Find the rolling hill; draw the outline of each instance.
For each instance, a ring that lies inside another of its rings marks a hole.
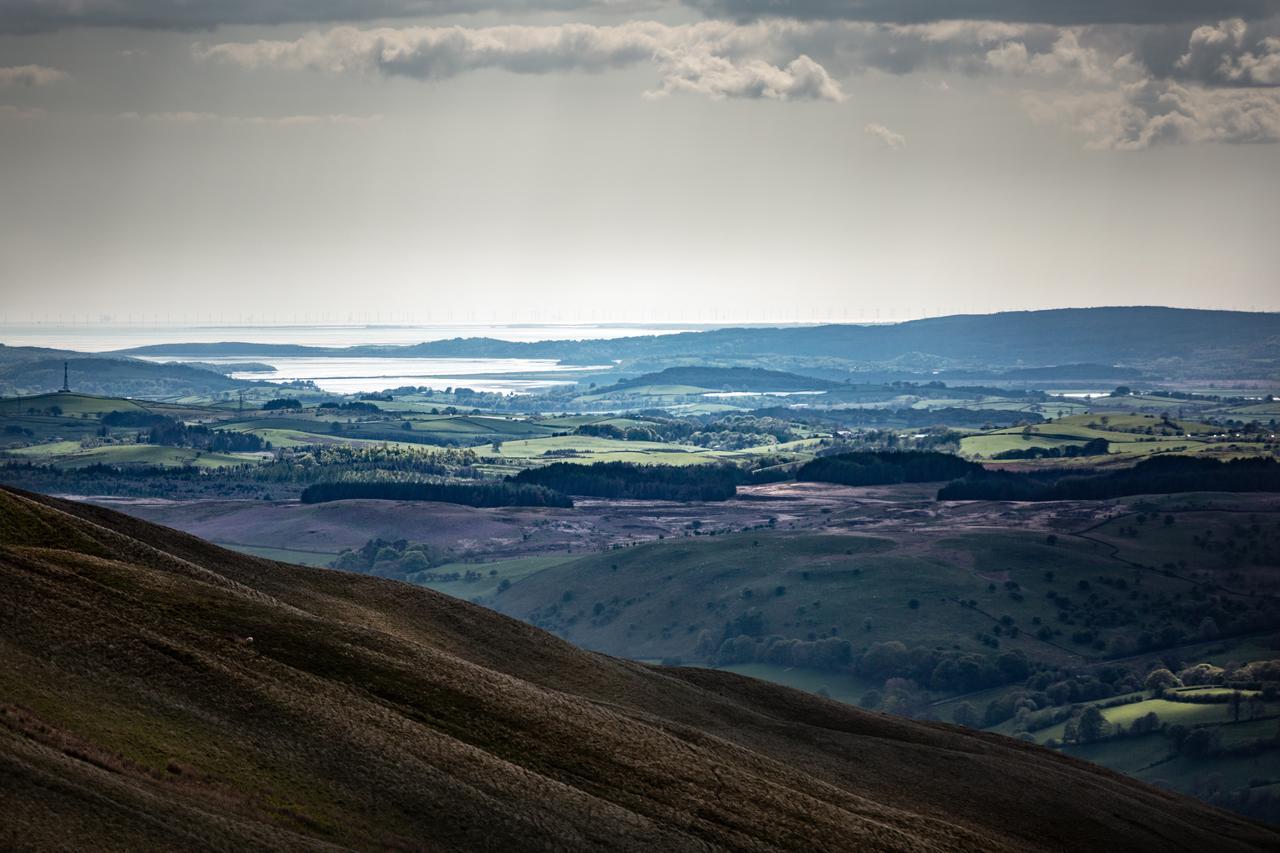
[[[159,398],[216,393],[263,386],[262,382],[234,380],[220,373],[184,364],[160,364],[128,358],[102,357],[75,354],[69,359],[44,357],[25,360],[0,361],[0,394],[9,395],[42,394],[55,391],[62,386],[64,363],[69,367],[72,388],[79,392],[110,397],[136,397]],[[36,352],[25,347],[25,352]]]
[[[1265,850],[1280,845],[1280,832],[1027,744],[991,735],[885,717],[732,674],[696,669],[662,669],[585,652],[525,624],[428,591],[370,577],[302,568],[227,552],[203,541],[100,508],[0,489],[0,847],[26,849],[654,849],[997,850]]]

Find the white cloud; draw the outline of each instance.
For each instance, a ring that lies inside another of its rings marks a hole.
[[[1011,75],[1032,74],[1047,76],[1068,76],[1086,84],[1103,84],[1112,80],[1112,67],[1115,60],[1109,61],[1099,50],[1081,45],[1079,33],[1071,30],[1061,32],[1048,51],[1033,53],[1022,42],[1008,41],[988,51],[985,58],[988,65],[997,72]]]
[[[869,123],[864,128],[864,132],[876,138],[886,147],[890,149],[900,149],[906,146],[906,137],[882,125],[874,123]]]
[[[664,75],[661,88],[644,93],[648,98],[661,97],[676,92],[689,92],[717,98],[769,98],[783,100],[801,99],[843,101],[845,97],[837,82],[833,80],[823,67],[804,54],[780,68],[760,60],[749,60],[736,63],[723,57],[712,55],[704,51],[692,51],[663,57]]]
[[[1084,94],[1064,94],[1028,97],[1027,104],[1033,117],[1041,121],[1063,122],[1089,136],[1087,147],[1102,150],[1135,151],[1162,145],[1200,143],[1280,143],[1280,92],[1265,90],[1210,89],[1185,86],[1175,82],[1148,79],[1123,86],[1119,90]]]
[[[1236,19],[1183,31],[1161,61],[1145,49],[1139,33],[1119,27],[1070,27],[996,21],[946,21],[916,24],[885,24],[843,21],[823,23],[773,19],[743,24],[715,20],[680,26],[637,20],[614,26],[571,24],[548,26],[331,28],[290,40],[222,43],[196,49],[197,58],[244,67],[405,76],[420,79],[444,79],[477,69],[498,68],[514,73],[595,72],[641,64],[654,65],[659,82],[643,94],[651,99],[686,92],[714,98],[845,101],[841,78],[869,70],[899,74],[928,69],[977,77],[1036,78],[1035,93],[1022,98],[1037,119],[1056,112],[1056,121],[1087,134],[1088,147],[1129,150],[1161,144],[1212,142],[1275,142],[1276,100],[1261,86],[1280,84],[1280,40]],[[898,133],[868,131],[892,148]]]
[[[649,62],[658,66],[661,84],[645,94],[652,97],[685,91],[715,97],[843,101],[842,89],[820,64],[801,52],[785,56],[788,38],[811,27],[784,22],[738,26],[720,21],[674,26],[652,22],[630,22],[615,26],[565,24],[552,26],[434,27],[359,29],[343,26],[290,41],[265,40],[249,43],[227,43],[197,48],[197,58],[226,62],[249,69],[264,67],[344,73],[378,73],[436,80],[483,68],[499,68],[513,73],[536,74],[569,71],[595,72]]]
[[[38,65],[30,64],[20,66],[0,67],[0,86],[41,86],[68,80],[70,75],[60,70]]]

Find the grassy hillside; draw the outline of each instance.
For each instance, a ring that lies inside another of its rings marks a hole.
[[[630,657],[708,659],[696,651],[703,631],[710,633],[715,646],[752,610],[761,614],[753,633],[809,640],[832,636],[849,640],[856,651],[885,640],[987,654],[1018,648],[1034,659],[1064,661],[1098,658],[1135,649],[1142,633],[1154,634],[1175,612],[1192,622],[1175,622],[1179,636],[1195,633],[1201,611],[1178,608],[1199,582],[1228,580],[1219,552],[1196,548],[1187,575],[1159,570],[1140,571],[1111,541],[1116,529],[1142,528],[1157,557],[1164,537],[1176,542],[1213,528],[1223,542],[1236,517],[1226,513],[1195,513],[1184,524],[1137,523],[1131,514],[1083,536],[1058,535],[1051,544],[1045,534],[1013,529],[869,536],[758,531],[728,535],[688,537],[582,557],[520,580],[487,603],[590,647]],[[1252,603],[1265,579],[1253,572],[1238,581],[1239,600]],[[1253,533],[1258,549],[1274,549],[1277,533],[1271,526]]]
[[[242,555],[102,509],[0,491],[0,637],[7,665],[0,672],[0,782],[6,811],[0,841],[5,847],[118,849],[147,847],[310,848],[320,847],[700,849],[710,845],[744,848],[1027,850],[1116,846],[1137,850],[1264,850],[1280,842],[1275,831],[1012,740],[882,717],[725,673],[657,669],[589,654],[526,626],[438,594],[376,579],[291,566]]]

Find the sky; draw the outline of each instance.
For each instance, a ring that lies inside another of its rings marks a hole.
[[[345,322],[853,321],[1052,307],[1129,303],[1280,311],[1280,0],[1068,0],[378,0],[0,0],[0,321]]]

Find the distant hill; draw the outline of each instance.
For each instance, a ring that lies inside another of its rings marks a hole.
[[[1143,378],[1144,373],[1139,369],[1099,364],[1083,363],[1009,369],[993,373],[989,371],[944,371],[937,374],[939,379],[985,379],[996,378],[1006,380],[1094,380],[1133,381]]]
[[[839,387],[839,383],[808,377],[786,372],[755,368],[736,367],[732,368],[686,366],[669,368],[618,382],[611,386],[595,390],[594,394],[609,394],[646,386],[692,386],[715,391],[764,393],[825,390]]]
[[[588,653],[524,624],[442,595],[381,579],[290,566],[228,552],[191,537],[95,507],[0,490],[0,809],[0,846],[12,849],[580,849],[639,850],[770,849],[992,851],[1119,849],[1144,851],[1271,850],[1280,845],[1280,832],[1016,740],[890,718],[731,674],[699,669],[657,668]]]
[[[1280,314],[1149,307],[1107,307],[949,316],[882,325],[829,325],[802,327],[734,328],[607,340],[513,342],[484,338],[459,338],[398,347],[357,347],[341,350],[256,344],[181,344],[144,347],[126,353],[204,358],[216,356],[256,357],[337,354],[354,356],[494,357],[559,359],[578,364],[689,362],[790,368],[810,364],[847,369],[894,369],[1025,368],[1088,363],[1155,369],[1162,375],[1274,376],[1280,368]]]
[[[66,358],[81,355],[77,352],[42,347],[10,346],[0,343],[0,369],[16,363],[27,362],[57,358]]]
[[[252,387],[264,383],[234,379],[210,370],[183,364],[160,364],[134,359],[74,355],[68,358],[43,358],[27,361],[19,360],[0,364],[0,393],[6,396],[38,394],[54,391],[62,387],[64,360],[68,363],[72,388],[78,392],[102,396],[159,398],[206,394]]]

